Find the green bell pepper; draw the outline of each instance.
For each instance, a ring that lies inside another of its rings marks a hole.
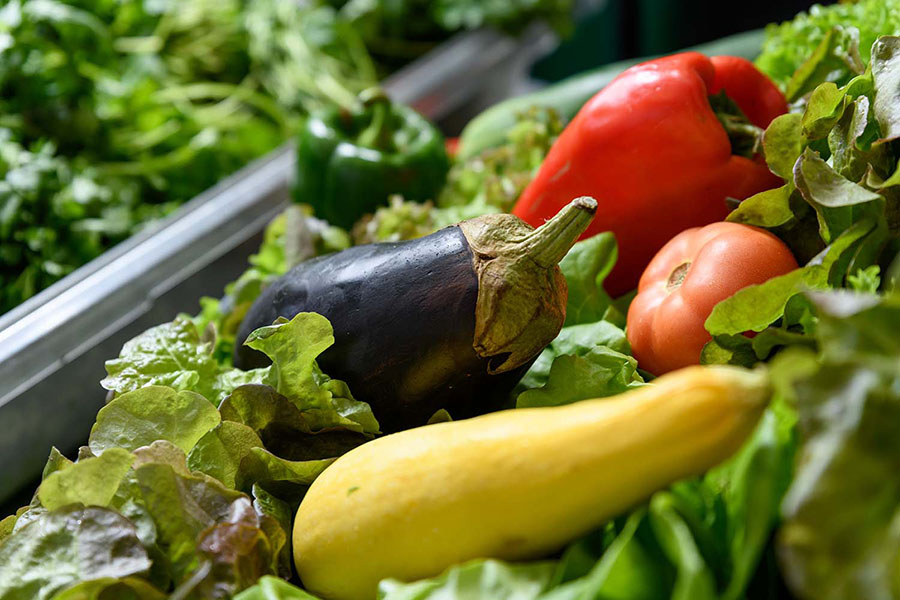
[[[445,181],[449,163],[443,137],[436,127],[410,107],[392,103],[380,90],[371,90],[361,94],[359,106],[352,109],[333,107],[310,116],[299,134],[297,150],[297,180],[293,192],[295,201],[310,204],[314,209],[316,216],[340,227],[349,228],[362,216],[387,203],[390,195],[400,194],[407,200],[421,201],[435,198]]]

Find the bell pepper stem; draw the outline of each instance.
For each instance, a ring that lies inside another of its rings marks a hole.
[[[732,154],[751,158],[761,151],[761,139],[764,130],[752,124],[734,101],[726,95],[724,91],[709,97],[710,104],[716,116],[727,134],[732,146]]]
[[[381,89],[368,90],[359,96],[363,106],[371,112],[372,118],[370,123],[361,133],[357,141],[360,146],[373,148],[384,151],[393,151],[393,132],[391,126],[391,105],[390,100]]]
[[[577,198],[564,207],[551,219],[533,231],[520,243],[523,250],[522,254],[529,257],[540,266],[548,269],[558,264],[575,243],[592,221],[598,206],[597,201],[593,198],[586,196]]]

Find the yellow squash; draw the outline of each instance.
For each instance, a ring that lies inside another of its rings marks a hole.
[[[514,560],[542,556],[607,521],[676,480],[703,472],[733,454],[753,429],[770,396],[766,375],[732,367],[689,367],[657,379],[654,384],[610,399],[589,400],[561,407],[508,410],[462,421],[429,425],[380,438],[350,451],[325,470],[311,487],[298,510],[293,533],[295,563],[306,589],[329,600],[374,599],[379,580],[390,577],[408,581],[436,575],[451,565],[482,556]]]

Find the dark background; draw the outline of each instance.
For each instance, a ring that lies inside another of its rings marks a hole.
[[[555,81],[589,68],[623,59],[661,54],[717,39],[733,34],[764,27],[769,23],[789,20],[799,12],[807,10],[814,4],[834,4],[835,0],[814,2],[810,0],[759,0],[748,2],[727,0],[578,0],[577,7],[578,24],[570,37],[554,52],[537,63],[532,71],[534,78],[550,81]]]

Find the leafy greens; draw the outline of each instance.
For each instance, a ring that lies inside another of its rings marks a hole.
[[[356,93],[376,82],[375,69],[355,30],[330,7],[312,3],[230,0],[189,2],[10,0],[0,10],[0,236],[0,312],[7,311],[99,254],[287,139],[304,113],[327,103],[351,103]]]
[[[854,2],[835,3],[828,6],[814,5],[808,11],[800,13],[790,21],[768,26],[762,51],[756,61],[758,67],[780,85],[787,86],[794,75],[809,59],[811,50],[825,41],[824,47],[833,51],[840,44],[834,44],[834,40],[825,40],[838,26],[844,30],[838,35],[846,35],[847,29],[854,28],[858,31],[861,59],[867,63],[869,59],[868,52],[877,37],[881,35],[900,35],[900,3],[896,0],[858,0]],[[848,65],[832,62],[835,67],[829,79],[841,85],[851,76]]]
[[[799,429],[803,444],[797,473],[784,501],[785,523],[779,535],[779,548],[786,578],[796,593],[804,598],[831,599],[895,598],[900,594],[900,584],[895,567],[900,544],[895,525],[900,514],[900,493],[894,475],[900,450],[895,429],[900,410],[900,297],[895,293],[882,296],[843,291],[812,294],[819,317],[817,336],[821,350],[817,355],[810,350],[783,353],[773,367],[783,372],[799,414]]]
[[[255,331],[248,343],[273,358],[271,367],[245,372],[217,363],[212,354],[215,342],[202,340],[192,320],[185,318],[149,330],[125,346],[121,357],[108,363],[110,375],[103,383],[116,394],[99,412],[88,443],[72,463],[53,450],[32,503],[0,523],[0,597],[78,598],[80,594],[129,593],[141,598],[158,598],[171,591],[180,598],[227,598],[255,584],[263,575],[290,576],[291,517],[307,488],[334,458],[378,434],[378,424],[368,405],[353,398],[345,384],[320,372],[315,357],[334,342],[330,322],[318,314],[303,313]],[[81,556],[97,546],[96,557]]]
[[[900,177],[897,173],[900,157],[891,141],[897,136],[897,83],[900,78],[900,37],[882,36],[872,44],[870,66],[840,87],[830,81],[821,82],[811,90],[802,113],[785,114],[775,119],[764,134],[763,144],[769,169],[787,179],[783,187],[747,198],[729,215],[728,220],[767,228],[782,238],[805,265],[791,273],[745,289],[717,305],[705,324],[714,339],[704,350],[703,362],[725,362],[748,365],[769,357],[779,347],[795,345],[815,345],[816,312],[803,293],[808,290],[821,290],[837,287],[864,287],[876,292],[880,285],[876,274],[885,271],[900,251]],[[751,339],[742,334],[749,331],[760,333]],[[827,56],[812,57],[814,61],[827,62]]]

